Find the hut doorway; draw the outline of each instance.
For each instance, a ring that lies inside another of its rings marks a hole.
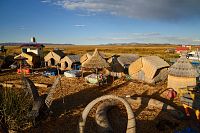
[[[55,61],[52,57],[50,60],[52,66],[56,65],[55,64]]]
[[[45,62],[45,66],[47,67],[48,66],[48,62]]]
[[[79,62],[75,62],[77,63],[72,63],[71,68],[75,70],[79,70],[80,68],[81,63]]]
[[[64,65],[65,63],[65,68],[69,67],[68,66],[68,64],[65,60]]]

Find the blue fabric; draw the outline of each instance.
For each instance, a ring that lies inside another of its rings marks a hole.
[[[183,129],[180,131],[176,131],[173,133],[199,133],[197,131],[189,127]]]

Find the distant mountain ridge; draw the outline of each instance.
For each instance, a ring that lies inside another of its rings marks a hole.
[[[15,42],[17,43],[13,42],[9,42],[5,43],[0,43],[0,46],[3,45],[18,46],[26,44],[36,44],[43,45],[41,44],[46,45],[76,45],[74,44],[63,44],[49,43],[40,43],[26,42]]]

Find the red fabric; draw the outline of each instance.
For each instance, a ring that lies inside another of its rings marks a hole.
[[[26,74],[30,74],[31,72],[32,71],[28,68],[26,69],[22,69],[22,73]],[[19,69],[17,69],[17,73],[20,74],[21,72],[21,70]]]
[[[176,51],[185,51],[190,49],[187,47],[178,47],[177,46]]]
[[[177,96],[177,92],[173,90],[169,90],[167,96],[167,97],[171,99],[176,97]]]

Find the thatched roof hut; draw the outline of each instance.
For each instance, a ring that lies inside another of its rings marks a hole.
[[[107,60],[108,64],[109,62],[111,67],[109,71],[107,71],[107,74],[113,76],[117,77],[121,77],[125,74],[123,73],[127,73],[129,65],[133,62],[139,58],[139,56],[135,54],[124,54],[120,55],[114,55],[110,58]]]
[[[94,53],[93,52],[89,52],[87,53],[82,56],[81,55],[80,62],[81,63],[82,63],[91,57]],[[103,58],[105,59],[107,57],[103,54],[105,53],[99,52],[99,55]]]
[[[73,69],[77,69],[78,67],[79,65],[80,67],[80,56],[78,55],[66,55],[65,57],[61,59],[60,64],[61,62],[61,69],[66,69],[70,70]]]
[[[121,66],[122,67],[124,68],[129,66],[132,62],[136,61],[139,57],[137,54],[122,54],[120,55],[114,55],[110,58],[108,60],[109,63],[118,64],[118,62]]]
[[[14,57],[14,59],[18,59],[16,58],[21,57],[27,58],[26,62],[28,62],[26,63],[33,67],[39,67],[41,63],[40,61],[40,57],[34,53],[32,52],[25,52],[27,53],[22,52],[22,53]]]
[[[169,68],[168,73],[169,74],[168,77],[168,88],[172,88],[176,90],[176,91],[180,91],[177,89],[181,88],[184,88],[188,86],[196,86],[197,82],[196,77],[200,76],[199,75],[199,73],[197,71],[192,65],[186,57],[186,55],[182,55],[177,61],[176,63],[175,63]]]
[[[66,55],[60,50],[52,50],[54,51],[50,51],[44,58],[46,67],[47,66],[54,66],[58,64],[59,62],[60,64],[60,60]]]
[[[85,62],[82,63],[82,67],[85,68],[97,68],[95,69],[108,68],[109,66],[109,65],[106,61],[100,54],[96,48],[95,51],[92,56],[88,58]]]
[[[140,58],[139,57],[137,54],[123,54],[121,55],[117,58],[120,64],[125,67],[129,66],[130,64]]]
[[[138,59],[129,66],[129,74],[132,78],[133,79],[141,80],[146,82],[149,83],[156,83],[156,82],[165,80],[167,77],[167,69],[169,66],[169,64],[165,61],[159,57],[157,56],[149,56],[145,57],[142,57]]]

